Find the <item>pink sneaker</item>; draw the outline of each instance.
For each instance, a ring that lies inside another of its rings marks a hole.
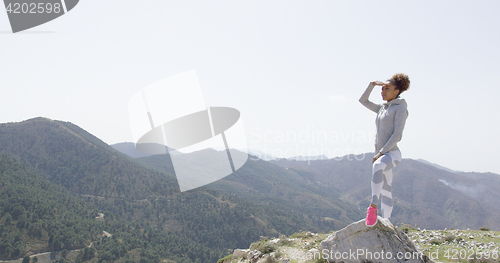
[[[375,225],[378,221],[377,215],[377,211],[378,209],[371,206],[369,206],[367,210],[366,223],[366,225],[370,227]]]

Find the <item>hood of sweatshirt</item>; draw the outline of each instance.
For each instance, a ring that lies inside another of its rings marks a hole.
[[[388,102],[383,103],[383,105],[392,105],[403,104],[406,108],[407,106],[407,104],[404,98],[400,98],[398,99],[394,99]]]
[[[407,107],[407,104],[404,98],[399,98],[395,99],[394,99],[388,102],[383,103],[382,105],[383,105],[382,109],[387,112],[389,109],[391,105],[396,105],[401,104]]]

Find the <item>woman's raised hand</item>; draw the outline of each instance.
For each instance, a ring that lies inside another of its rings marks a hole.
[[[382,86],[388,84],[386,82],[378,81],[373,81],[371,82],[373,85],[377,85]]]

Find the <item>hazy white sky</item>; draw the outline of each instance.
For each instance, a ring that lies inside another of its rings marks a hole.
[[[404,158],[424,159],[456,170],[500,173],[499,154],[500,85],[498,79],[500,71],[500,30],[499,1],[212,1],[170,1],[162,0],[116,1],[83,0],[66,15],[38,27],[16,34],[11,34],[6,12],[0,12],[0,88],[0,122],[16,122],[39,116],[73,122],[109,144],[132,140],[127,107],[129,98],[141,88],[169,76],[192,69],[196,70],[207,106],[225,106],[237,108],[241,113],[250,149],[264,151],[279,157],[324,154],[328,157],[374,151],[375,114],[362,106],[357,100],[371,80],[386,80],[398,71],[408,74],[411,80],[410,89],[401,96],[407,100],[409,114],[402,141],[398,144]],[[373,102],[382,103],[378,86],[370,98]]]

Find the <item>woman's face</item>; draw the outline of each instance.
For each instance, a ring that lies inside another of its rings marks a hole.
[[[399,90],[397,90],[394,84],[390,82],[386,82],[386,84],[382,86],[382,92],[381,90],[382,99],[388,102],[396,98],[397,98],[398,94],[399,94]]]

